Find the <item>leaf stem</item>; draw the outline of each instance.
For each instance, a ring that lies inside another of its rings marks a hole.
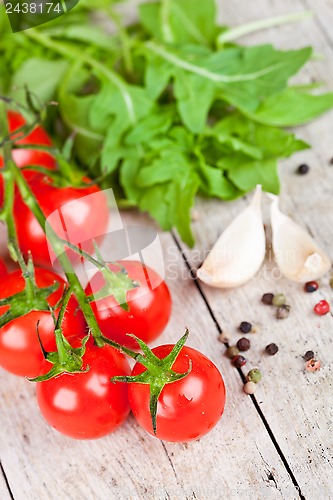
[[[227,30],[221,33],[217,38],[216,42],[218,47],[223,46],[226,42],[230,42],[238,38],[264,29],[296,22],[305,19],[309,18],[313,16],[313,12],[309,11],[305,11],[301,12],[295,13],[285,15],[277,16],[266,19],[262,19],[246,24],[233,28]]]

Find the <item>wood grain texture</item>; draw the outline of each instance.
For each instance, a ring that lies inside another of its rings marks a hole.
[[[9,490],[6,483],[5,476],[4,476],[2,471],[0,467],[0,498],[4,500],[11,500],[11,498]]]

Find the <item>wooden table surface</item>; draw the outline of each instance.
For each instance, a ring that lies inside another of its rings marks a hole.
[[[332,314],[317,318],[312,311],[313,304],[324,297],[333,303],[333,293],[328,284],[328,276],[322,280],[320,290],[314,294],[304,294],[302,286],[277,277],[275,264],[268,258],[256,278],[241,288],[225,291],[210,289],[190,279],[189,267],[197,267],[220,233],[248,201],[243,199],[230,203],[198,200],[194,225],[197,244],[193,251],[183,248],[176,234],[161,234],[168,280],[174,304],[171,322],[162,336],[162,343],[177,340],[187,325],[192,333],[187,344],[200,349],[212,359],[223,373],[228,395],[225,413],[217,427],[202,440],[185,445],[162,442],[146,434],[131,417],[116,433],[97,441],[81,442],[65,438],[45,424],[36,407],[33,384],[0,371],[0,500],[65,499],[223,499],[229,497],[237,499],[333,499],[333,402],[332,379],[333,357],[333,329]],[[333,260],[333,166],[328,164],[333,152],[333,111],[313,123],[298,129],[299,136],[312,144],[313,150],[301,153],[280,164],[282,181],[281,208],[310,231]],[[326,58],[308,63],[299,81],[308,82],[313,79],[327,82],[327,88],[333,89],[333,3],[329,0],[220,0],[220,21],[233,26],[259,18],[311,9],[316,17],[301,23],[272,29],[246,37],[242,41],[250,44],[272,42],[282,49],[311,45]],[[244,374],[252,367],[259,367],[264,376],[254,397],[245,396],[240,375],[223,354],[226,347],[217,340],[219,329],[231,333],[233,343],[238,340],[237,326],[244,320],[254,323],[258,331],[250,337],[252,344]],[[288,320],[276,321],[271,308],[261,305],[262,293],[282,291],[289,297],[292,309]],[[309,349],[316,352],[322,363],[322,369],[316,373],[306,373],[302,356]],[[269,342],[277,342],[281,351],[274,357],[265,356],[262,351]],[[295,175],[295,166],[304,161],[311,165],[311,173],[302,177]],[[152,224],[147,218],[135,214],[134,219],[143,224]],[[269,205],[265,201],[263,208],[267,219]]]

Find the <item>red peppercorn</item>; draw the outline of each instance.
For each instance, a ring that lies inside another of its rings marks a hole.
[[[240,368],[245,365],[247,361],[245,357],[241,355],[238,355],[231,359],[233,364],[236,368]]]
[[[315,314],[322,316],[326,314],[330,311],[330,307],[329,303],[325,300],[321,300],[321,301],[317,303],[314,307],[314,310]]]
[[[315,281],[309,281],[311,282],[307,282],[304,286],[304,289],[306,292],[311,293],[317,290],[319,286],[317,282]]]

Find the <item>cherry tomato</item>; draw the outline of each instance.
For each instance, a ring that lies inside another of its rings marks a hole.
[[[126,334],[133,334],[147,343],[157,338],[162,332],[168,323],[171,312],[171,297],[167,285],[155,271],[138,261],[118,261],[126,270],[130,278],[141,285],[136,288],[129,290],[126,295],[129,311],[125,311],[116,301],[112,295],[91,303],[92,308],[103,334],[109,338],[132,349],[138,348],[137,342]],[[105,282],[103,275],[99,272],[92,277],[85,291],[87,295],[95,294],[104,286]],[[110,269],[115,272],[121,272],[120,266],[109,264]]]
[[[159,397],[157,411],[157,417],[156,421],[157,427],[156,437],[163,440],[177,442],[186,442],[199,439],[211,430],[218,422],[224,410],[226,393],[224,384],[221,374],[213,362],[200,352],[190,347],[184,346],[173,365],[172,369],[179,373],[184,373],[189,369],[190,359],[192,363],[192,370],[184,379],[165,385]],[[149,396],[150,392],[148,384],[129,383],[129,401],[134,416],[143,428],[153,435],[153,431],[149,406]],[[173,345],[162,345],[151,350],[158,358],[163,359],[172,351]],[[141,364],[136,363],[132,371],[133,377],[146,370]]]
[[[82,188],[70,187],[56,187],[50,178],[41,174],[37,174],[30,182],[30,186],[45,216],[49,217],[48,221],[58,236],[69,241],[73,244],[79,245],[88,252],[93,251],[92,239],[104,234],[107,228],[108,218],[108,210],[106,197],[97,186],[91,185]],[[31,211],[24,203],[19,195],[15,200],[14,213],[19,243],[22,253],[27,256],[30,251],[36,264],[46,267],[54,265],[55,256],[51,248],[49,252],[47,240],[44,231]],[[68,252],[73,256],[74,252]]]
[[[0,278],[1,278],[7,275],[8,273],[6,266],[0,257]]]
[[[19,167],[25,167],[31,165],[39,165],[49,169],[56,169],[56,164],[55,160],[48,152],[36,149],[13,149],[13,159]],[[16,144],[21,145],[36,145],[49,146],[51,145],[51,141],[46,132],[40,126],[36,126],[34,130],[28,135],[22,139],[18,140]],[[17,112],[9,111],[7,115],[8,117],[8,122],[9,130],[11,133],[23,126],[26,123],[24,117]],[[0,206],[3,202],[3,180],[0,174]],[[30,171],[25,171],[25,178],[30,179],[35,175]],[[3,168],[3,160],[0,155],[0,168]]]
[[[0,366],[15,375],[34,377],[40,374],[40,369],[44,359],[38,340],[36,329],[37,322],[39,321],[38,329],[43,345],[47,351],[56,351],[54,332],[54,324],[50,311],[32,311],[27,314],[11,321],[0,329]],[[56,282],[60,283],[59,288],[49,296],[48,303],[54,307],[60,299],[65,287],[65,281],[53,272],[43,269],[35,268],[35,277],[37,286],[41,288],[49,286]],[[84,335],[86,324],[81,314],[76,314],[77,300],[73,296],[70,301],[71,312],[66,313],[62,325],[65,336],[73,335],[75,333]],[[1,280],[0,298],[6,298],[23,290],[25,285],[21,270],[17,270],[9,274]],[[0,315],[4,314],[9,306],[0,306]]]
[[[94,345],[90,338],[86,346],[86,351],[83,357],[83,370],[89,365],[89,371],[85,373],[78,373],[70,374],[64,373],[48,381],[37,383],[37,400],[42,414],[47,422],[59,432],[76,439],[92,439],[99,438],[112,432],[127,418],[130,410],[126,383],[111,383],[110,378],[114,376],[124,376],[130,374],[130,367],[125,357],[113,348],[107,345],[101,348]],[[74,337],[69,339],[73,347],[79,347],[78,338]],[[44,362],[50,368],[50,363]]]

